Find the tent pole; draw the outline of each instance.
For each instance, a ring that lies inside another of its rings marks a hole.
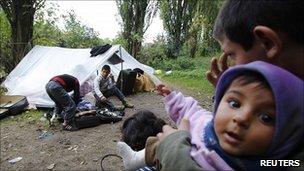
[[[121,69],[120,74],[122,72],[123,68],[123,62],[121,50],[121,45],[119,45],[119,49],[120,57],[122,62],[121,63]],[[121,74],[120,83],[121,83],[120,87],[121,85],[120,90],[123,91],[123,74]]]

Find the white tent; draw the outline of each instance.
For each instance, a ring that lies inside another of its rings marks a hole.
[[[95,57],[90,57],[90,53],[91,49],[74,49],[55,47],[38,46],[37,45],[29,52],[8,76],[2,85],[8,89],[7,95],[19,95],[26,96],[29,103],[38,107],[52,107],[54,104],[47,94],[45,88],[47,83],[53,76],[63,74],[69,74],[74,76],[79,79],[80,84],[84,83],[88,78],[95,77],[102,66],[106,64],[110,65],[112,74],[116,80],[121,69],[129,69],[140,68],[150,76],[155,84],[160,83],[157,77],[153,75],[154,69],[139,62],[128,53],[124,48],[119,45],[112,46],[111,48],[104,53]],[[111,64],[111,61],[117,54],[124,62],[116,64]]]

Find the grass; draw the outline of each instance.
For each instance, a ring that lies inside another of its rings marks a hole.
[[[165,76],[161,76],[161,80],[162,79],[166,81],[180,86],[185,89],[195,92],[196,92],[199,94],[204,94],[210,96],[212,96],[214,92],[214,89],[210,83],[206,80],[202,78],[202,79],[193,78],[185,77],[166,76]]]
[[[0,124],[3,126],[4,125],[9,125],[20,122],[26,121],[34,124],[40,122],[40,118],[43,117],[43,113],[47,112],[43,110],[29,110],[17,115],[13,116],[9,116],[5,118],[0,120]]]
[[[163,73],[159,75],[160,78],[166,81],[180,86],[184,89],[185,89],[203,94],[210,96],[212,96],[214,92],[214,88],[213,87],[207,80],[205,76],[205,73],[209,70],[211,57],[201,57],[203,58],[189,59],[190,60],[195,64],[194,69],[174,70],[173,69],[172,73],[167,75]]]

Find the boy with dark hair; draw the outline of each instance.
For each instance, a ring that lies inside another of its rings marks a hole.
[[[126,101],[124,96],[120,90],[116,87],[116,83],[115,82],[114,77],[111,73],[111,69],[109,65],[104,65],[101,70],[101,74],[95,78],[94,83],[94,87],[93,94],[96,100],[96,106],[99,107],[105,107],[111,110],[111,111],[118,110],[124,110],[121,108],[115,107],[113,103],[107,99],[109,97],[114,95],[115,96],[123,103],[124,107],[129,108],[133,108],[134,106],[130,104]]]
[[[55,103],[54,114],[64,119],[63,128],[63,130],[71,131],[75,131],[78,130],[78,129],[75,124],[74,118],[76,109],[76,107],[80,99],[79,87],[79,83],[78,79],[72,76],[67,74],[62,74],[64,75],[59,75],[52,78],[51,79],[46,85],[46,91],[49,96]],[[73,97],[72,99],[68,93],[69,92],[70,92],[73,91]]]
[[[147,138],[151,136],[155,136],[159,133],[162,132],[162,128],[165,124],[166,125],[165,121],[160,118],[156,117],[155,114],[150,111],[146,110],[140,110],[126,120],[124,122],[122,128],[122,141],[124,142],[118,142],[118,146],[121,146],[126,148],[121,148],[122,151],[120,153],[126,154],[125,158],[128,158],[128,161],[124,160],[124,166],[127,170],[131,170],[139,167],[142,165],[128,165],[133,162],[130,161],[133,160],[145,160],[140,156],[144,155],[144,151],[141,150],[145,148],[145,146]],[[140,152],[138,153],[132,153],[133,150],[138,151]],[[139,163],[145,162],[143,161],[141,162],[136,162]],[[155,168],[151,169],[155,171]]]
[[[118,142],[117,146],[125,147],[120,150],[121,155],[122,154],[123,158],[127,158],[131,160],[131,161],[123,160],[124,164],[124,168],[127,170],[135,170],[143,165],[140,164],[145,162],[143,156],[145,152],[144,149],[148,137],[152,136],[156,136],[158,133],[162,132],[162,127],[167,123],[160,118],[156,117],[155,114],[148,110],[140,110],[126,120],[124,122],[122,128],[122,142]],[[149,171],[153,171],[157,168],[153,168],[146,167]],[[138,151],[138,153],[133,153],[132,154],[133,150]],[[137,162],[138,160],[141,160],[141,162]],[[132,161],[136,161],[136,162],[132,162]]]
[[[130,117],[125,120],[122,127],[122,141],[129,145],[133,150],[137,151],[141,150],[145,148],[146,139],[150,136],[156,136],[156,134],[162,131],[162,126],[166,125],[165,121],[160,118],[156,117],[155,114],[150,111],[146,110],[140,110]]]
[[[303,64],[304,60],[303,52],[304,46],[304,29],[303,25],[304,17],[304,1],[298,0],[294,0],[290,1],[286,0],[277,0],[273,1],[263,0],[258,1],[238,0],[227,0],[218,15],[214,27],[214,36],[219,42],[224,53],[221,57],[218,66],[218,60],[214,57],[211,62],[211,69],[207,74],[207,79],[215,86],[221,73],[228,68],[227,63],[227,59],[231,60],[235,65],[243,64],[258,60],[266,61],[288,70],[289,71],[302,79],[304,78]]]

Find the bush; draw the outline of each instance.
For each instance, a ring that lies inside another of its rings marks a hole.
[[[143,45],[143,46],[137,57],[137,58],[140,62],[148,65],[158,69],[161,68],[161,69],[166,68],[167,63],[166,53],[166,45],[162,37],[158,37],[158,39],[153,43],[151,43]]]
[[[177,58],[176,62],[177,64],[177,68],[174,69],[178,70],[191,70],[195,69],[195,65],[194,60],[193,60],[189,58],[181,57],[182,58]]]

